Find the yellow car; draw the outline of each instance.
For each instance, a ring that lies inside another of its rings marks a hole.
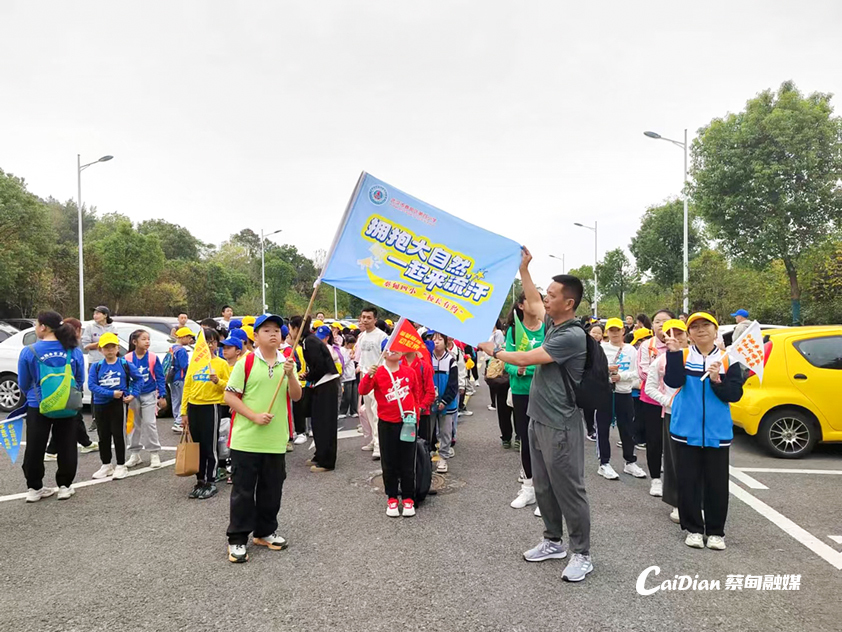
[[[739,402],[731,405],[733,423],[751,435],[757,435],[760,442],[773,455],[780,458],[800,458],[808,455],[818,442],[842,442],[842,407],[839,403],[839,396],[842,389],[842,326],[816,326],[765,331],[767,358],[762,386],[756,375],[751,375],[745,383],[743,397]]]

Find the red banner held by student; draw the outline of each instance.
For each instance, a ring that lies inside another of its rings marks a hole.
[[[425,348],[423,340],[411,323],[405,317],[401,317],[395,326],[387,348],[391,351],[406,353],[423,353]]]

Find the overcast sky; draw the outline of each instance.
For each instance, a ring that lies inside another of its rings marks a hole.
[[[362,169],[431,204],[528,245],[536,257],[534,274],[540,286],[561,268],[548,254],[565,255],[567,268],[593,262],[593,234],[571,224],[599,222],[599,253],[628,244],[646,207],[678,194],[682,183],[682,150],[641,135],[648,128],[674,139],[744,105],[755,93],[792,78],[802,91],[842,92],[842,1],[569,2],[457,1],[438,2],[374,1],[295,2],[257,1],[38,2],[1,0],[0,15],[0,168],[25,178],[32,192],[65,200],[76,196],[76,153],[88,162],[110,153],[116,159],[83,172],[83,201],[103,212],[118,211],[137,221],[160,217],[186,226],[203,241],[219,243],[242,228],[284,230],[277,241],[293,243],[308,255],[327,246]]]

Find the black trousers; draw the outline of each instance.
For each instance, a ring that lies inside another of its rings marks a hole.
[[[81,446],[86,447],[90,446],[92,442],[87,432],[81,410],[74,419],[76,426],[76,440]],[[56,454],[57,447],[54,436],[51,436],[46,452],[50,454]]]
[[[342,414],[351,415],[358,415],[358,410],[357,410],[359,398],[358,391],[358,384],[356,380],[342,382],[342,394],[339,412]]]
[[[582,411],[585,422],[586,430],[587,434],[591,435],[596,433],[596,411],[593,409],[584,409],[583,407]]]
[[[637,459],[634,450],[635,446],[632,433],[633,417],[633,403],[631,394],[613,393],[613,407],[622,444],[623,459],[627,463],[634,463]],[[601,464],[609,463],[611,454],[610,436],[609,436],[612,419],[612,412],[596,411],[598,456]]]
[[[642,403],[639,396],[637,397],[633,397],[634,403],[634,415],[633,436],[636,444],[646,444],[646,437],[645,424],[641,407]]]
[[[641,401],[640,406],[645,428],[647,461],[650,477],[658,480],[661,476],[663,443],[663,431],[662,406],[651,404]]]
[[[199,460],[199,470],[196,476],[198,481],[210,483],[216,481],[216,455],[219,424],[218,405],[214,404],[194,404],[188,403],[187,411],[189,423],[189,429],[193,441],[199,444],[200,455]]]
[[[292,407],[294,428],[296,434],[306,434],[306,418],[311,416],[310,407],[311,389],[302,386],[302,395],[299,401],[292,403]]]
[[[230,515],[227,533],[229,544],[247,544],[249,534],[253,533],[254,537],[265,537],[274,533],[278,527],[277,519],[281,504],[283,483],[286,477],[285,462],[285,454],[255,453],[231,450],[232,472],[231,476],[233,484],[230,499]]]
[[[387,498],[397,498],[401,496],[403,500],[415,500],[415,467],[416,449],[415,442],[407,442],[399,440],[403,423],[388,422],[378,419],[378,427],[381,455],[381,463],[383,480]]]
[[[337,446],[338,409],[336,403],[338,398],[339,380],[334,379],[321,385],[311,389],[311,424],[315,446],[315,453],[313,460],[318,466],[329,469],[334,469],[336,464]]]
[[[53,419],[42,415],[38,408],[28,407],[26,418],[26,445],[22,467],[27,483],[28,488],[38,490],[43,487],[44,468],[44,457],[51,430],[56,441],[57,466],[56,481],[58,486],[70,487],[77,471],[78,455],[76,445],[75,422],[73,418]]]
[[[490,385],[492,396],[491,406],[496,407],[501,437],[501,441],[511,441],[513,435],[512,410],[506,402],[509,388],[508,382],[501,385]]]
[[[724,536],[724,528],[727,517],[729,497],[729,447],[707,448],[690,446],[685,443],[672,440],[678,481],[678,506],[682,529],[699,534]],[[702,501],[703,497],[705,513],[703,520],[702,513]]]
[[[117,465],[124,465],[126,448],[124,427],[125,407],[121,399],[115,399],[105,404],[94,404],[94,410],[97,421],[97,429],[100,459],[103,464],[110,464],[112,459],[111,445],[113,439],[114,447],[114,453]]]
[[[431,424],[431,415],[428,413],[421,413],[419,416],[419,426],[417,436],[424,439],[428,443],[428,447],[432,452],[436,439],[433,424]]]
[[[677,472],[675,464],[675,446],[669,435],[669,430],[671,415],[665,414],[662,425],[663,463],[662,489],[663,489],[662,501],[672,507],[678,507],[678,489]]]
[[[514,420],[516,435],[520,438],[521,442],[520,452],[522,466],[527,479],[532,479],[532,471],[531,454],[529,444],[529,436],[528,432],[529,418],[527,414],[529,395],[524,395],[512,394]]]

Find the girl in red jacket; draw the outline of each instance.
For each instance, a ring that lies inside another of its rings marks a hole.
[[[388,500],[386,515],[392,517],[400,517],[398,495],[402,496],[404,517],[415,516],[415,464],[416,448],[414,440],[410,442],[401,440],[404,414],[416,414],[416,404],[414,395],[417,391],[416,374],[412,369],[401,363],[402,353],[387,350],[384,354],[385,366],[373,366],[362,378],[358,392],[363,395],[373,392],[378,406],[378,424],[383,482]]]

